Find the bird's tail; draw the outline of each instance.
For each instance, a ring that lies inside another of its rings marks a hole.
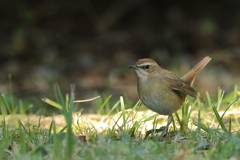
[[[208,57],[206,57],[203,59],[197,64],[186,74],[182,77],[181,76],[181,80],[182,80],[188,84],[192,86],[193,83],[195,78],[200,72],[209,62],[211,59],[211,58],[207,56]]]

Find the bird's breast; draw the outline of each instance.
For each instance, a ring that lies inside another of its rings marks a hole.
[[[163,115],[168,115],[173,113],[177,111],[181,106],[183,102],[183,99],[178,96],[167,84],[162,83],[158,81],[160,83],[142,83],[140,80],[138,83],[138,93],[141,100],[144,105],[151,110]]]

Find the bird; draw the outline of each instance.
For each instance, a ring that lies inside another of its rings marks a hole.
[[[201,100],[201,98],[198,94],[193,88],[193,83],[196,77],[206,65],[210,62],[211,58],[206,56],[189,71],[185,75],[180,78],[174,73],[159,66],[154,60],[147,58],[139,59],[134,65],[130,65],[129,68],[134,69],[136,73],[138,78],[137,85],[137,91],[140,99],[143,104],[149,109],[161,115],[167,115],[168,117],[167,125],[158,138],[159,142],[164,135],[168,133],[168,128],[172,121],[172,114],[179,110],[185,101],[187,95]]]

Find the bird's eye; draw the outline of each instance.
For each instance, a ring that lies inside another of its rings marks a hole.
[[[146,65],[145,64],[144,69],[149,69],[150,65]]]

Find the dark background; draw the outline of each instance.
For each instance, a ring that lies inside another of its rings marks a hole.
[[[76,99],[85,99],[100,94],[104,91],[117,97],[124,94],[133,102],[137,101],[136,83],[137,79],[135,73],[126,67],[133,64],[140,58],[148,57],[154,59],[164,68],[171,70],[180,76],[186,72],[205,56],[209,55],[213,58],[211,62],[195,81],[195,88],[203,94],[207,90],[214,96],[219,86],[228,92],[232,91],[235,84],[239,85],[240,65],[240,1],[228,0],[220,0],[196,1],[184,0],[180,1],[126,0],[109,1],[89,0],[70,1],[64,0],[45,0],[40,1],[20,0],[10,1],[2,0],[0,6],[0,93],[9,93],[9,77],[10,73],[13,93],[17,98],[26,99],[33,97],[39,99],[46,96],[51,97],[53,93],[53,84],[58,82],[64,93],[69,91],[69,83],[75,83],[77,88],[76,93]]]

